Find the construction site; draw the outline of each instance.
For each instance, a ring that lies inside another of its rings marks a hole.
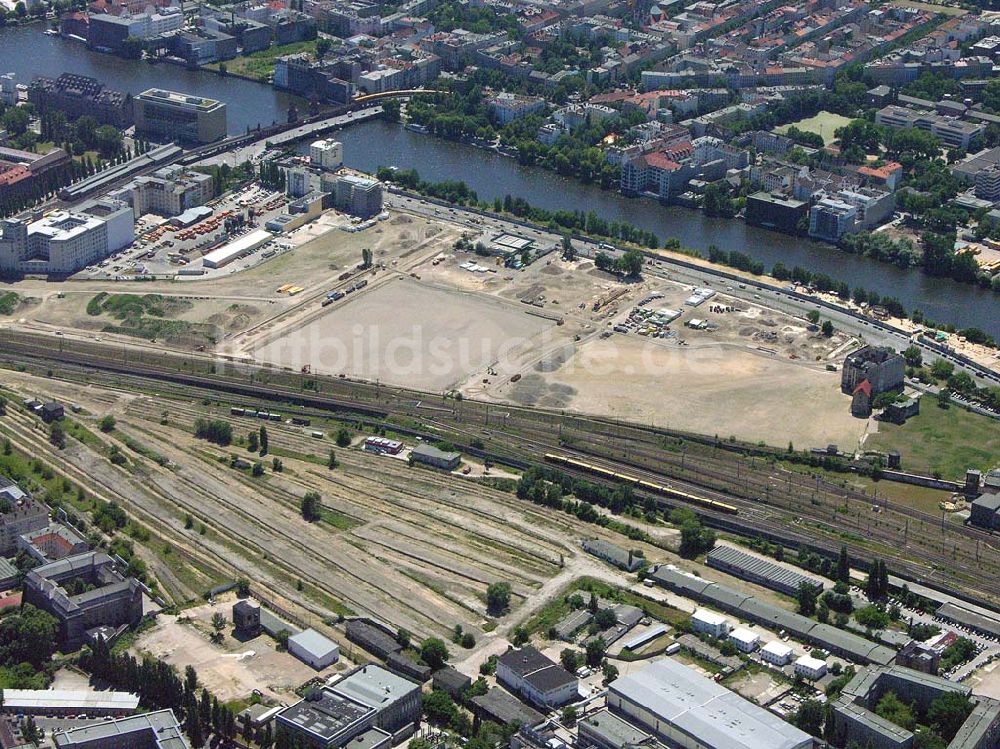
[[[439,393],[454,391],[493,402],[560,409],[772,444],[828,445],[857,450],[869,425],[851,417],[837,386],[836,364],[859,341],[837,330],[828,336],[808,321],[728,293],[725,282],[701,289],[676,280],[663,262],[649,260],[640,279],[625,279],[597,268],[591,259],[564,259],[550,240],[469,227],[450,218],[396,210],[363,231],[344,231],[337,222],[319,221],[283,241],[286,249],[255,264],[234,264],[221,273],[175,281],[109,282],[82,278],[60,288],[31,278],[16,285],[21,304],[2,325],[68,336],[111,340],[138,351],[149,347],[211,352],[233,361],[258,361],[274,367],[361,379]],[[794,419],[806,409],[812,418]]]

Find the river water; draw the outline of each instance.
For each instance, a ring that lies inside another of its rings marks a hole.
[[[898,297],[908,310],[919,308],[930,318],[962,327],[978,326],[1000,339],[1000,296],[971,286],[925,276],[916,269],[903,271],[889,265],[839,252],[834,246],[752,227],[739,220],[708,218],[698,211],[679,207],[665,207],[646,199],[631,199],[568,179],[542,169],[517,165],[515,160],[488,151],[415,133],[393,124],[373,120],[341,131],[336,137],[344,143],[345,163],[367,172],[386,165],[417,169],[425,180],[462,179],[485,200],[511,193],[541,208],[592,211],[608,220],[624,221],[656,233],[662,239],[677,237],[684,246],[704,251],[712,244],[726,250],[739,250],[769,266],[779,260],[789,267],[797,265],[882,294]],[[43,35],[41,26],[0,29],[0,71],[17,73],[19,82],[27,84],[34,75],[57,76],[66,70],[93,76],[110,87],[135,93],[156,86],[219,99],[227,103],[230,134],[283,119],[294,98],[261,84],[163,64],[134,63],[87,50],[81,43]]]

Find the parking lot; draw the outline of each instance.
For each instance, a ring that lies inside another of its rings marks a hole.
[[[155,276],[174,275],[187,266],[201,268],[199,258],[214,247],[233,240],[263,225],[269,220],[283,212],[289,200],[282,192],[265,188],[255,183],[209,203],[214,214],[186,227],[174,226],[169,219],[153,214],[137,217],[135,229],[136,240],[132,246],[80,272],[77,278],[94,280],[103,279],[128,280],[140,276]],[[272,245],[262,248],[256,253],[255,262],[259,261],[268,250],[290,250],[291,243],[277,240]],[[246,221],[243,225],[227,233],[227,219],[232,223]]]

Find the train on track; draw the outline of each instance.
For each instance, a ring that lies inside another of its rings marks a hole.
[[[679,500],[706,509],[731,515],[737,515],[739,510],[736,506],[690,493],[665,485],[655,483],[566,456],[548,453],[543,456],[548,462],[593,474],[603,478],[627,484],[651,493]]]

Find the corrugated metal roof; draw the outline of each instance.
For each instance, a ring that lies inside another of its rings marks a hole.
[[[77,690],[42,690],[4,689],[3,694],[3,704],[7,709],[24,708],[51,708],[56,709],[79,708],[84,712],[89,709],[118,709],[122,710],[137,709],[139,701],[138,695],[126,692]]]
[[[812,746],[812,737],[773,714],[733,693],[686,666],[668,658],[654,663],[637,672],[614,681],[609,687],[610,692],[640,706],[661,721],[668,723],[698,740],[701,745],[722,749],[806,749]]]

